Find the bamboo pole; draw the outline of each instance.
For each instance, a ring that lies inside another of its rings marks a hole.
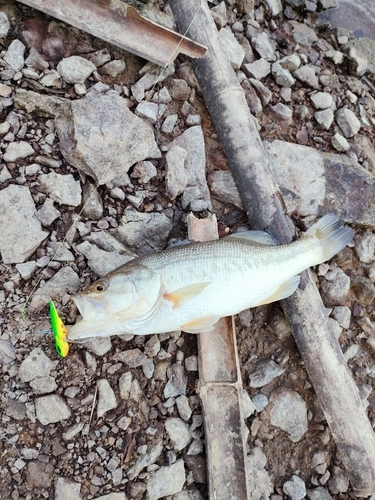
[[[180,31],[208,47],[206,55],[202,59],[192,61],[197,78],[233,175],[250,222],[254,229],[265,230],[279,243],[288,243],[295,233],[289,218],[285,215],[283,201],[270,169],[254,120],[249,111],[243,92],[227,59],[223,54],[219,43],[218,34],[205,0],[169,0]],[[283,306],[291,323],[295,340],[329,425],[337,447],[338,456],[346,470],[355,494],[361,498],[375,493],[375,437],[357,388],[344,359],[338,342],[327,321],[322,300],[309,272],[305,271],[301,276],[301,284],[293,296],[283,301]]]

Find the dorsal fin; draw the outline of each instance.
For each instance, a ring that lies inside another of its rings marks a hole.
[[[243,239],[251,243],[256,245],[271,246],[275,246],[275,243],[271,236],[267,233],[262,231],[252,230],[240,232],[227,236],[230,238]]]

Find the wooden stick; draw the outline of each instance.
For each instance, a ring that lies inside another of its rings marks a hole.
[[[223,54],[219,43],[218,34],[206,2],[202,0],[171,0],[170,4],[180,31],[185,32],[190,25],[187,35],[208,47],[207,54],[201,59],[192,62],[198,80],[208,109],[210,113],[253,229],[266,230],[278,243],[289,243],[294,233],[294,228],[284,212],[283,200],[273,177],[253,118],[250,114],[243,92],[227,59]],[[282,302],[293,329],[294,337],[327,420],[337,447],[338,456],[346,468],[354,493],[358,496],[367,496],[375,493],[375,437],[357,388],[344,359],[338,342],[330,328],[320,296],[309,272],[305,271],[301,276],[301,285],[293,296]]]
[[[217,500],[246,500],[250,499],[248,491],[245,428],[242,405],[242,382],[237,350],[234,321],[233,317],[219,319],[213,331],[198,334],[198,343],[200,386],[199,390],[204,412],[207,465],[207,470],[209,489],[209,498]],[[218,238],[216,215],[206,219],[198,219],[189,213],[188,220],[188,238],[195,241],[206,241]]]

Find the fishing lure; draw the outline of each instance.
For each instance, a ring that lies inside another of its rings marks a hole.
[[[50,301],[50,317],[55,343],[55,348],[58,354],[62,357],[66,357],[69,351],[69,345],[66,339],[67,333],[66,327],[63,322],[59,316],[54,304],[53,301]]]

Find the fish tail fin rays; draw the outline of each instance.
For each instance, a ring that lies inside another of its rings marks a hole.
[[[340,218],[333,214],[326,214],[306,232],[306,235],[316,238],[317,240],[320,255],[317,264],[328,260],[343,249],[354,237],[354,231],[350,228],[343,226],[343,223]]]
[[[300,280],[300,276],[298,275],[285,282],[280,285],[272,294],[257,305],[258,306],[281,300],[293,294],[297,288],[299,284]]]

